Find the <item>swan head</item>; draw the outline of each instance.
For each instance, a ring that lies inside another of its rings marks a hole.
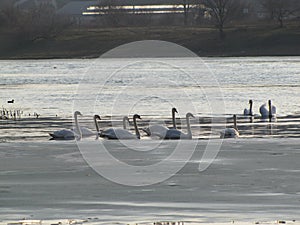
[[[177,113],[179,112],[177,110],[174,106],[172,109],[172,112]]]
[[[141,119],[140,115],[136,114],[134,114],[133,119]]]
[[[251,100],[249,100],[249,104],[253,104],[253,101]]]
[[[189,112],[189,113],[186,114],[187,119],[189,117],[195,118],[193,114]]]
[[[81,112],[77,111],[74,112],[74,116],[77,115],[75,116],[79,115],[82,116]]]
[[[94,119],[97,120],[101,120],[101,117],[98,115],[94,115]]]

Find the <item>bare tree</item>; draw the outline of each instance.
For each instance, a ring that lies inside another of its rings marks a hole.
[[[24,11],[20,10],[18,16],[17,14],[18,19],[16,23],[16,29],[20,37],[20,40],[24,41],[28,41],[32,42],[43,39],[53,39],[67,28],[72,23],[68,19],[62,16],[57,15],[55,9],[52,5],[47,3],[43,3],[35,6],[35,7]]]
[[[16,23],[18,18],[19,13],[20,13],[18,9],[14,7],[14,2],[10,0],[2,0],[0,3],[0,23],[3,25],[12,27],[15,26]]]
[[[187,25],[188,23],[188,18],[189,14],[190,6],[189,0],[181,0],[183,1],[182,6],[183,6],[184,20],[184,25]]]
[[[206,5],[207,9],[209,12],[211,17],[214,21],[219,31],[219,33],[222,40],[225,36],[224,31],[224,26],[229,19],[232,18],[238,14],[242,12],[242,5],[241,1],[237,0],[204,0],[204,4]]]
[[[295,16],[296,12],[298,12],[300,8],[299,5],[299,1],[295,0],[263,0],[262,3],[262,5],[269,15],[269,18],[278,22],[280,27],[283,27],[284,25],[284,21],[294,16]]]

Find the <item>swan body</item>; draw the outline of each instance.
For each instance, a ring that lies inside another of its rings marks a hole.
[[[249,109],[245,108],[244,111],[244,115],[247,116],[253,116],[252,108],[253,106],[253,102],[254,101],[250,100],[249,101],[250,108]]]
[[[81,125],[79,128],[82,134],[82,137],[88,137],[93,136],[97,133],[85,127],[81,127]],[[75,127],[70,130],[74,131],[72,132],[79,133],[77,128]]]
[[[119,128],[110,128],[106,130],[105,130],[100,133],[100,137],[106,138],[109,139],[137,139],[137,136],[133,134],[127,130]]]
[[[259,110],[261,115],[263,119],[269,118],[271,119],[272,117],[276,117],[276,107],[273,105],[272,104],[271,100],[268,101],[268,107],[266,103],[261,106]]]
[[[220,132],[220,138],[235,138],[239,137],[239,133],[237,127],[236,115],[233,116],[234,124],[234,128],[226,128]]]
[[[147,135],[148,136],[157,136],[161,137],[166,135],[167,131],[170,129],[162,125],[154,124],[154,125],[150,125],[149,127],[142,129]],[[172,119],[173,127],[171,129],[176,129],[176,122],[175,113],[179,113],[178,112],[176,108],[172,108]]]
[[[82,137],[81,129],[80,129],[77,117],[78,117],[78,115],[82,116],[82,114],[78,111],[77,111],[74,113],[75,125],[77,129],[78,133],[77,133],[72,129],[65,129],[53,132],[48,134],[54,139],[63,140],[77,139],[81,139]]]
[[[90,137],[95,135],[99,133],[99,129],[97,121],[98,118],[100,120],[101,119],[100,116],[96,115],[93,116],[95,117],[93,117],[95,125],[97,132],[95,132],[91,130],[88,128],[80,126],[75,125],[75,127],[71,129],[74,132],[78,134],[79,134],[78,128],[77,128],[78,126],[82,135],[82,137]]]
[[[236,129],[232,128],[227,128],[223,130],[220,132],[220,138],[235,138],[239,137],[239,133]]]
[[[119,128],[110,128],[101,132],[100,135],[100,137],[110,139],[140,139],[140,134],[137,126],[136,119],[140,119],[142,118],[138,115],[136,113],[133,117],[133,119],[135,131],[136,134],[134,134],[127,130]]]
[[[195,118],[194,117],[192,113],[187,113],[186,116],[187,129],[188,133],[186,134],[181,131],[180,131],[176,129],[168,129],[164,136],[159,136],[160,138],[165,139],[173,139],[171,140],[178,139],[192,139],[192,135],[191,131],[189,118],[191,117]]]
[[[70,140],[74,139],[78,137],[78,134],[73,131],[74,130],[68,129],[64,129],[62,130],[52,132],[54,133],[49,133],[49,134],[53,139]]]
[[[170,129],[166,127],[161,125],[155,124],[153,125],[152,125],[146,128],[142,129],[148,136],[162,136],[166,134],[166,132]]]

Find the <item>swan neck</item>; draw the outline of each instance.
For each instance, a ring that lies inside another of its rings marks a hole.
[[[79,141],[82,137],[82,133],[78,122],[78,117],[77,119],[78,115],[75,113],[74,117],[75,119],[75,125],[77,130],[79,134]]]
[[[140,139],[140,133],[137,126],[136,118],[134,117],[133,119],[135,131],[137,138]]]
[[[235,115],[234,118],[234,129],[237,130],[238,130],[237,127],[237,119]]]
[[[269,120],[271,123],[272,115],[272,105],[270,101],[269,103]]]
[[[253,104],[254,103],[250,102],[250,108],[249,113],[251,117],[253,114],[252,112]]]
[[[173,125],[173,129],[177,129],[176,123],[175,112],[176,111],[172,110],[172,119]]]
[[[190,124],[189,116],[188,115],[186,116],[187,130],[189,139],[192,139],[192,134]]]
[[[94,117],[94,121],[97,132],[98,134],[100,130],[99,127],[97,120],[97,119],[98,118]]]

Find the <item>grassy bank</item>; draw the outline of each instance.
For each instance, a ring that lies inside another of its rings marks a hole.
[[[296,25],[291,25],[281,29],[269,26],[241,26],[226,29],[226,39],[220,40],[218,33],[215,29],[210,28],[188,27],[146,27],[114,28],[100,28],[90,29],[84,28],[78,29],[68,29],[56,37],[51,39],[42,39],[33,41],[23,42],[12,32],[5,30],[1,30],[0,45],[0,59],[15,59],[38,58],[77,58],[96,57],[109,50],[122,44],[134,41],[151,39],[168,41],[176,43],[185,47],[191,50],[200,56],[259,56],[266,55],[270,56],[279,55],[300,55],[300,26]]]

